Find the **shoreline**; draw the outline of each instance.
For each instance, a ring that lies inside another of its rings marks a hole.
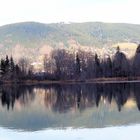
[[[124,77],[126,78],[121,77],[123,78],[117,77],[119,78],[98,78],[94,79],[80,80],[53,80],[55,81],[51,80],[23,80],[19,81],[7,80],[2,80],[0,81],[0,85],[30,85],[45,84],[93,84],[91,83],[95,84],[99,84],[102,83],[100,84],[111,83],[109,84],[114,83],[140,83],[140,77],[134,78],[130,78],[126,77],[128,78]]]

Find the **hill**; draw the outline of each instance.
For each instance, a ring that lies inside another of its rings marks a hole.
[[[0,27],[0,47],[1,51],[0,55],[6,54],[10,54],[15,55],[18,57],[23,55],[24,56],[28,54],[32,55],[30,56],[35,56],[39,53],[41,54],[48,50],[48,47],[67,47],[76,45],[81,46],[88,46],[101,48],[105,47],[106,48],[110,47],[115,44],[124,42],[131,43],[139,43],[140,41],[140,25],[131,24],[117,23],[105,23],[97,22],[77,23],[73,23],[67,24],[63,23],[49,24],[45,24],[34,22],[22,22],[24,23],[19,23],[6,25]]]

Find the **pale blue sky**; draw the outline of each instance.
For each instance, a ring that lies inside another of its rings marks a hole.
[[[140,24],[140,18],[139,9],[140,1],[138,0],[0,0],[0,25],[1,25],[18,22],[29,21],[34,21],[46,23],[67,22],[84,22],[93,21],[112,22],[116,22],[133,23]]]

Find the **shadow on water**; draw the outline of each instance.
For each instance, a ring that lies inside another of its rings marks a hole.
[[[58,85],[49,85],[27,86],[6,86],[0,87],[0,98],[1,102],[0,111],[1,111],[0,118],[0,125],[4,127],[12,127],[16,129],[22,129],[34,131],[51,127],[92,127],[103,127],[107,125],[120,125],[140,122],[140,112],[137,110],[140,110],[140,83],[134,83],[130,84],[126,83],[120,84],[92,84]],[[130,114],[130,118],[127,116],[127,120],[125,116]]]

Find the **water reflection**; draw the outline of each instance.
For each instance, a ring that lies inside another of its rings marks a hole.
[[[133,123],[140,123],[140,114],[138,108],[140,111],[140,84],[136,83],[134,84],[95,84],[59,85],[50,85],[28,86],[4,86],[0,88],[0,98],[1,102],[0,111],[1,111],[0,118],[0,125],[4,127],[11,127],[17,129],[29,130],[33,131],[51,127],[103,127],[107,125],[117,125]]]
[[[118,107],[118,111],[121,111],[121,109],[125,103],[126,103],[129,98],[133,98],[136,99],[136,104],[137,102],[138,109],[140,109],[140,94],[139,96],[140,89],[140,85],[138,84],[89,84],[85,84],[81,85],[80,84],[76,85],[57,85],[27,86],[14,86],[16,87],[11,86],[1,87],[0,100],[1,98],[1,104],[3,107],[6,106],[8,111],[10,107],[13,109],[16,101],[18,101],[22,107],[24,105],[34,101],[35,100],[35,96],[38,96],[38,94],[44,93],[44,104],[46,108],[50,108],[54,111],[58,111],[59,113],[68,111],[72,108],[78,109],[82,111],[83,110],[87,108],[85,107],[91,107],[95,106],[98,107],[99,103],[99,102],[103,101],[105,102],[103,103],[108,102],[110,105],[112,101],[115,101]]]
[[[28,102],[32,102],[30,101],[34,100],[35,95],[34,97],[33,87],[19,86],[2,86],[0,90],[1,90],[0,94],[1,100],[1,104],[3,107],[6,106],[8,111],[11,106],[12,110],[14,107],[15,101],[18,100],[22,106],[23,105],[28,104]]]

